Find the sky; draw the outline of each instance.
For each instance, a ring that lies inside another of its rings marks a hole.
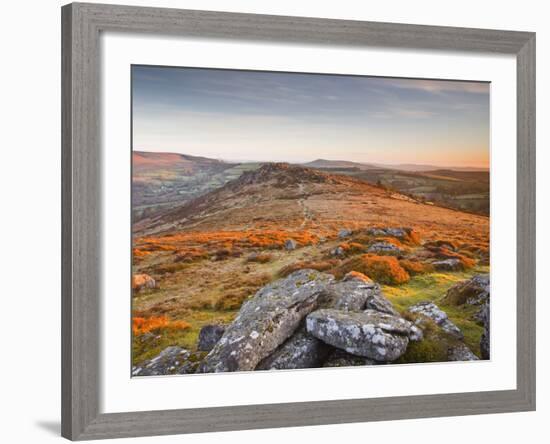
[[[424,164],[461,167],[488,167],[490,135],[489,127],[489,83],[457,81],[251,71],[147,66],[132,66],[133,150],[175,152],[230,161],[264,161],[307,162],[318,158],[382,164]]]

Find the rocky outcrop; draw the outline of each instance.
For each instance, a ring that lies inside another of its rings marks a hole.
[[[328,287],[327,296],[328,301],[324,305],[328,307],[346,311],[360,311],[364,309],[368,299],[376,294],[380,293],[380,286],[371,281],[369,282],[359,279],[347,279],[333,284]]]
[[[132,368],[132,376],[154,376],[165,375],[188,374],[195,373],[201,360],[204,356],[204,353],[198,352],[192,352],[177,346],[171,346],[166,348],[158,355],[150,360],[146,361],[139,365]]]
[[[324,308],[333,308],[346,311],[362,311],[366,309],[371,309],[392,315],[399,316],[398,312],[394,308],[390,301],[383,296],[380,285],[374,282],[366,276],[361,273],[355,272],[349,272],[340,282],[336,282],[328,286],[325,300],[322,304]]]
[[[474,361],[479,359],[465,344],[460,344],[449,348],[448,353],[448,361]]]
[[[208,352],[212,350],[216,344],[221,338],[225,330],[225,326],[215,324],[211,325],[206,325],[202,327],[199,333],[198,339],[197,350],[204,351]]]
[[[385,236],[394,237],[400,239],[404,239],[411,235],[413,231],[411,228],[405,227],[384,227],[382,228],[372,228],[367,230],[367,234],[374,236]]]
[[[448,258],[450,259],[439,260],[432,262],[431,265],[438,271],[460,271],[464,270],[464,266],[460,260],[456,258]]]
[[[400,255],[404,252],[402,249],[391,243],[387,242],[376,242],[369,247],[367,251],[371,253],[382,255]]]
[[[341,229],[338,233],[338,237],[341,239],[348,237],[352,235],[352,231],[348,229]]]
[[[259,363],[273,352],[294,333],[304,317],[317,308],[319,299],[326,291],[327,287],[333,280],[333,276],[313,270],[304,269],[295,272],[284,278],[267,285],[258,291],[253,298],[245,302],[233,323],[228,326],[222,337],[200,365],[199,372],[220,372],[254,370]]]
[[[444,304],[457,305],[461,305],[465,304],[472,305],[480,305],[485,303],[490,297],[490,279],[488,274],[477,275],[468,280],[462,281],[456,284],[448,290],[443,300]]]
[[[306,319],[307,332],[328,344],[352,354],[372,359],[377,361],[390,362],[398,358],[406,351],[412,324],[402,318],[372,310],[367,310],[363,312],[348,312],[332,309],[322,309],[309,314]]]
[[[284,244],[285,249],[291,251],[291,250],[295,250],[297,248],[297,244],[295,240],[293,239],[287,239]]]
[[[275,352],[263,360],[256,368],[256,370],[300,369],[320,367],[327,357],[330,349],[325,343],[307,333],[304,328],[301,328],[275,351]]]
[[[446,313],[442,310],[433,302],[425,301],[414,305],[409,308],[409,312],[419,314],[427,317],[431,319],[447,333],[459,339],[463,339],[464,336],[461,330],[453,323],[449,319]]]
[[[150,275],[143,273],[141,274],[136,274],[132,276],[132,288],[134,292],[138,292],[144,289],[152,289],[156,288],[156,282]]]

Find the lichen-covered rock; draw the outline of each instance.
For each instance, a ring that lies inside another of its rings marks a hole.
[[[330,285],[327,289],[327,296],[330,302],[324,305],[328,307],[348,311],[361,311],[365,308],[368,298],[374,294],[380,292],[380,288],[378,284],[358,279],[348,279]]]
[[[312,335],[333,346],[352,354],[369,358],[378,361],[388,362],[399,358],[406,350],[409,340],[410,329],[412,324],[402,318],[390,315],[373,310],[367,310],[363,312],[348,312],[332,309],[321,309],[308,315],[306,319],[307,332]]]
[[[303,269],[295,272],[284,278],[269,284],[259,290],[253,298],[244,303],[233,323],[228,326],[222,337],[200,365],[199,372],[222,372],[254,370],[261,361],[272,353],[293,334],[305,316],[317,308],[319,299],[326,291],[327,286],[334,280],[333,276],[308,269]]]
[[[424,333],[422,329],[413,323],[410,330],[409,337],[410,341],[417,342],[422,341],[424,338]]]
[[[460,305],[466,304],[471,305],[480,305],[486,302],[490,296],[490,279],[488,274],[481,275],[477,275],[468,280],[462,281],[456,284],[448,290],[443,300],[445,304]]]
[[[465,344],[460,344],[449,348],[448,353],[448,357],[449,361],[469,361],[480,360]]]
[[[341,229],[338,233],[338,237],[341,239],[348,237],[352,234],[352,231],[348,229]]]
[[[386,255],[399,255],[403,253],[403,250],[397,246],[388,242],[376,242],[369,247],[367,251],[370,253]]]
[[[345,255],[345,250],[341,246],[337,246],[337,247],[330,250],[330,255],[333,256],[338,256],[340,257]]]
[[[387,236],[394,237],[400,239],[404,239],[411,235],[413,231],[411,228],[405,227],[384,227],[382,228],[372,228],[367,230],[367,234],[374,236]]]
[[[399,317],[399,314],[388,299],[383,296],[380,286],[374,282],[364,274],[353,271],[346,274],[343,280],[345,282],[349,281],[356,282],[362,282],[369,289],[363,309],[371,309]]]
[[[333,308],[346,311],[362,311],[366,309],[371,309],[397,316],[400,315],[394,308],[390,301],[383,296],[380,285],[374,282],[362,273],[354,272],[349,272],[341,281],[333,283],[327,287],[326,300],[321,304],[325,308]]]
[[[421,302],[410,307],[409,310],[411,313],[415,313],[423,315],[431,319],[446,332],[459,339],[463,339],[464,336],[461,330],[453,323],[449,319],[446,313],[442,310],[433,302],[425,301],[426,302]]]
[[[188,374],[195,373],[201,361],[204,357],[206,353],[196,352],[192,352],[177,346],[169,346],[162,351],[159,355],[132,368],[132,376],[156,376],[165,375]]]
[[[438,260],[431,263],[431,264],[436,270],[441,271],[460,271],[464,270],[464,266],[460,260],[456,258],[448,258],[450,259]]]
[[[480,342],[480,347],[481,355],[482,359],[486,360],[490,359],[490,302],[488,299],[480,311],[479,315],[484,327]]]
[[[391,315],[396,316],[400,316],[393,306],[393,305],[388,299],[383,296],[382,292],[378,286],[376,291],[372,292],[368,297],[365,305],[365,309],[370,309],[374,310]]]
[[[284,246],[286,250],[295,250],[297,246],[297,244],[295,240],[291,239],[287,239],[285,242]]]
[[[375,365],[384,364],[365,357],[353,355],[342,350],[335,349],[329,356],[323,365],[323,367],[351,367],[356,366]]]
[[[215,324],[211,325],[206,325],[202,327],[199,333],[198,340],[197,349],[201,351],[205,351],[209,352],[221,338],[225,330],[225,326]]]
[[[318,339],[310,335],[302,328],[295,333],[276,350],[269,356],[260,362],[256,369],[257,370],[299,369],[320,367],[328,355],[330,348],[324,343]]]
[[[154,289],[156,286],[156,282],[150,275],[143,273],[141,274],[136,274],[132,276],[132,288],[134,292],[138,292],[144,289]]]

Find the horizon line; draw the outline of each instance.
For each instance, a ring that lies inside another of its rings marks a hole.
[[[276,159],[267,161],[263,160],[245,159],[214,158],[212,157],[204,156],[176,151],[151,151],[140,149],[132,149],[132,152],[139,152],[155,154],[175,154],[193,157],[201,157],[228,163],[236,163],[240,164],[247,163],[285,163],[297,165],[301,165],[318,161],[341,162],[350,162],[360,165],[378,167],[394,167],[403,166],[426,167],[433,167],[439,169],[471,168],[490,171],[490,164],[481,166],[468,164],[462,165],[443,165],[427,163],[412,163],[410,162],[398,163],[371,161],[367,162],[341,159],[331,159],[323,157],[318,157],[311,160],[293,161]]]

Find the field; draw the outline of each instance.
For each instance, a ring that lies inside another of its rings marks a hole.
[[[489,270],[488,173],[438,171],[417,173],[370,169],[318,169],[282,164],[226,164],[204,159],[191,159],[191,165],[177,167],[177,171],[158,163],[134,170],[134,186],[139,183],[139,205],[135,206],[133,249],[133,274],[150,276],[155,285],[136,288],[133,295],[134,328],[132,358],[134,366],[154,357],[167,347],[176,345],[196,352],[199,331],[205,325],[230,323],[234,320],[242,304],[267,284],[300,269],[313,269],[329,273],[339,278],[351,271],[364,273],[381,284],[383,293],[404,317],[412,304],[427,300],[435,301],[464,333],[464,342],[477,356],[483,328],[474,318],[474,307],[456,307],[441,301],[447,290],[456,283]],[[411,345],[398,362],[444,361],[449,339],[429,335],[424,341]],[[411,235],[399,238],[376,233],[373,228],[407,227]],[[457,269],[439,270],[433,263],[450,258],[456,259]],[[380,243],[394,245],[396,253],[372,251]]]
[[[389,190],[393,190],[423,202],[484,215],[489,215],[489,171],[458,171],[443,169],[420,172],[402,171],[384,168],[361,169],[357,168],[337,168],[331,167],[320,169],[335,174],[345,174],[362,179],[370,183],[385,187]]]

